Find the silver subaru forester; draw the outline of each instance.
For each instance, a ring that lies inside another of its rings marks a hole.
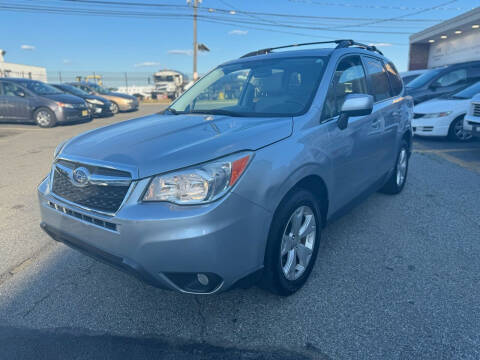
[[[403,83],[394,66],[376,48],[349,40],[336,40],[336,48],[278,51],[274,48],[259,50],[219,66],[207,74],[162,113],[126,121],[84,133],[58,145],[51,172],[38,188],[43,229],[55,239],[96,258],[133,274],[152,285],[186,293],[209,294],[257,282],[279,295],[291,295],[305,283],[314,266],[323,227],[366,194],[378,190],[391,194],[399,193],[405,185],[411,148],[413,100],[404,96]]]

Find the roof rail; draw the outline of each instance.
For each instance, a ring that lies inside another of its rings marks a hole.
[[[373,45],[369,45],[361,43],[356,42],[353,40],[343,40],[337,45],[336,49],[345,48],[352,46],[354,46],[379,53],[381,55],[383,55],[384,54]]]
[[[275,50],[293,47],[321,44],[327,44],[332,43],[337,44],[336,49],[345,48],[351,46],[356,46],[368,50],[377,52],[382,55],[384,54],[375,47],[376,46],[358,43],[350,39],[339,39],[341,40],[336,40],[315,42],[303,43],[287,45],[269,48],[262,49],[250,52],[240,57],[240,58],[244,58],[254,56],[268,54]]]

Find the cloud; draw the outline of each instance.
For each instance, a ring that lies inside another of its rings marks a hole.
[[[227,33],[230,35],[246,35],[248,34],[248,30],[241,30],[235,29],[237,30],[232,30]]]
[[[192,56],[193,51],[188,49],[174,49],[172,50],[168,50],[167,52],[168,54],[183,55],[188,56]]]
[[[31,51],[35,50],[35,46],[24,44],[25,45],[21,45],[20,47],[22,50]]]
[[[134,64],[135,69],[136,68],[143,67],[156,67],[160,66],[160,62],[146,61],[144,62]]]
[[[70,64],[73,62],[69,59],[64,59],[62,60],[63,64]]]
[[[392,45],[391,43],[385,43],[381,42],[379,43],[369,43],[370,46],[383,47],[393,46]]]

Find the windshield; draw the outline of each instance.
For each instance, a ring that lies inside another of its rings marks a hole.
[[[170,75],[166,76],[155,76],[155,81],[161,82],[162,81],[166,82],[170,82],[174,81],[174,77]]]
[[[470,99],[477,94],[480,93],[480,82],[478,82],[461,90],[451,95],[450,97],[456,99]]]
[[[311,103],[328,59],[324,57],[303,57],[301,58],[287,58],[247,62],[227,65],[217,68],[200,80],[174,103],[170,108],[173,113],[194,113],[221,114],[233,116],[292,116],[299,115],[307,111]]]
[[[416,88],[420,87],[424,85],[434,78],[434,77],[438,75],[442,69],[432,69],[422,74],[408,83],[407,87],[412,88]]]
[[[88,86],[94,90],[96,92],[100,94],[109,94],[110,92],[99,85],[97,84],[93,84],[89,83]]]
[[[49,95],[60,94],[63,92],[58,89],[54,87],[39,81],[18,81],[21,85],[38,95]]]
[[[63,85],[57,85],[57,87],[66,92],[70,93],[74,95],[77,95],[81,97],[89,95],[88,93],[80,89],[70,85],[66,85],[62,84]]]

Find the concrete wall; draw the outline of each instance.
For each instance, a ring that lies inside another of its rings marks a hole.
[[[32,79],[47,82],[47,74],[46,69],[42,67],[19,64],[4,62],[0,62],[0,77],[13,77],[28,78]]]
[[[464,35],[459,35],[443,40],[440,42],[430,45],[428,64],[428,68],[475,60],[480,60],[480,32],[475,32]]]

